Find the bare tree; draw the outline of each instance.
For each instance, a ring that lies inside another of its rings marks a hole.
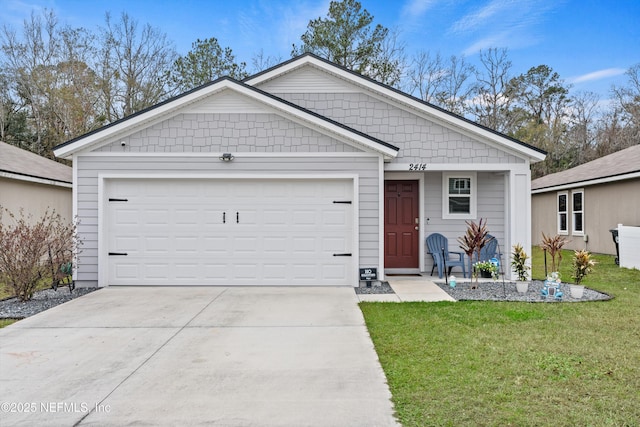
[[[436,100],[438,105],[450,111],[460,115],[464,115],[467,109],[467,102],[473,92],[473,87],[469,82],[469,78],[474,74],[475,68],[467,62],[464,56],[458,57],[454,55],[449,58],[449,65],[440,85],[440,89],[436,94]]]
[[[4,56],[3,67],[12,81],[12,86],[16,96],[21,99],[24,107],[28,112],[29,122],[32,127],[35,140],[31,142],[29,149],[39,154],[47,156],[53,143],[46,138],[47,124],[47,115],[50,110],[50,98],[48,90],[54,83],[52,70],[55,66],[60,51],[56,16],[50,11],[45,11],[42,16],[32,13],[29,18],[24,21],[22,33],[20,38],[15,30],[5,26],[2,32],[2,49]]]
[[[569,111],[569,128],[567,134],[567,141],[570,146],[570,153],[574,166],[587,162],[596,158],[595,149],[597,144],[595,128],[595,119],[599,112],[598,105],[599,101],[599,97],[596,93],[590,92],[580,92],[573,96]]]
[[[421,50],[413,58],[410,68],[407,73],[408,83],[408,92],[417,94],[419,98],[427,102],[436,103],[436,95],[440,89],[446,72],[444,66],[440,53],[436,53],[434,57],[429,51]]]
[[[256,52],[253,56],[251,60],[252,67],[252,71],[255,73],[265,70],[274,66],[282,62],[283,60],[282,56],[277,56],[265,55],[263,49],[260,49],[260,51]]]
[[[166,80],[166,74],[177,57],[172,44],[167,39],[166,34],[148,24],[139,29],[139,24],[126,13],[122,14],[119,21],[114,22],[108,12],[105,17],[105,27],[101,29],[102,41],[101,57],[99,63],[99,73],[103,81],[103,100],[108,121],[113,121],[129,115],[159,102],[165,98],[170,90]]]
[[[511,107],[512,100],[507,93],[507,86],[510,79],[510,71],[512,64],[508,57],[507,49],[490,48],[479,53],[482,68],[476,70],[476,83],[474,89],[475,96],[470,108],[475,119],[478,123],[500,132],[508,132],[512,127],[510,121],[511,116],[509,112]]]

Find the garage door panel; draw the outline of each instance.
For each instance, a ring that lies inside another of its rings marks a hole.
[[[323,280],[338,280],[343,277],[347,274],[345,264],[327,264],[321,266]]]
[[[352,257],[333,257],[334,253],[352,252],[353,208],[351,204],[334,204],[335,200],[350,200],[352,196],[352,182],[347,180],[169,180],[122,180],[108,181],[106,197],[129,200],[125,202],[108,202],[106,214],[108,250],[128,253],[127,257],[108,257],[108,284],[134,285],[175,284],[208,285],[259,284],[288,285],[351,284],[350,272],[354,270]]]

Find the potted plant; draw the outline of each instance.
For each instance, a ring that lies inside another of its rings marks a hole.
[[[576,250],[572,261],[573,273],[572,277],[575,281],[575,284],[570,285],[571,297],[578,299],[582,298],[584,291],[584,286],[580,284],[586,276],[593,271],[596,261],[591,258],[591,254],[585,250]]]
[[[498,266],[490,261],[481,261],[483,262],[478,262],[474,264],[473,268],[476,275],[476,277],[491,278],[496,279],[498,275]]]
[[[513,248],[511,265],[516,274],[518,279],[516,283],[516,288],[519,293],[526,293],[528,290],[528,270],[531,268],[525,263],[529,258],[521,244],[515,244]]]

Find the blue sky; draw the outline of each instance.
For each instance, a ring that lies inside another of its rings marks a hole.
[[[543,64],[551,66],[566,82],[573,85],[573,91],[595,91],[604,100],[608,98],[611,84],[624,84],[624,71],[640,61],[640,0],[399,0],[395,1],[361,0],[362,5],[375,17],[375,22],[390,28],[398,28],[408,56],[419,50],[439,52],[444,56],[464,54],[471,63],[477,62],[478,50],[493,47],[508,48],[514,75],[525,72],[531,67]],[[250,63],[255,53],[262,50],[264,54],[289,59],[292,43],[298,44],[309,20],[327,15],[329,0],[187,0],[175,1],[159,0],[149,1],[127,0],[0,0],[0,24],[8,24],[18,29],[32,10],[39,11],[45,8],[54,10],[61,24],[94,29],[103,24],[105,12],[110,11],[114,17],[125,11],[141,23],[149,23],[165,32],[180,54],[188,52],[194,40],[216,37],[222,46],[232,48],[238,60]]]

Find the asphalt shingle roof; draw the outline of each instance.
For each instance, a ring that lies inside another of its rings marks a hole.
[[[0,142],[0,172],[5,172],[38,178],[68,183],[72,183],[72,168],[62,164],[38,155],[3,142]]]
[[[598,179],[606,178],[624,175],[635,172],[640,172],[640,144],[611,154],[592,161],[558,173],[550,174],[532,181],[532,190],[536,190]]]

